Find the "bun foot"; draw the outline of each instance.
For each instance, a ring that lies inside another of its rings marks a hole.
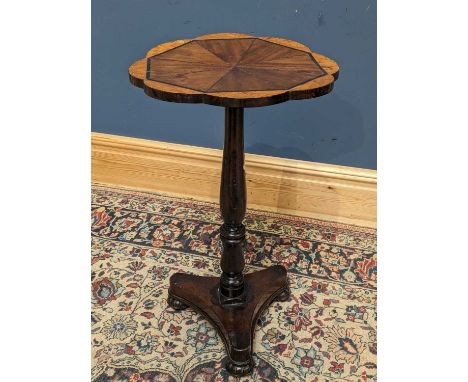
[[[226,365],[226,369],[230,375],[237,377],[241,377],[251,373],[253,369],[253,360],[251,360],[247,363],[243,364],[239,364],[234,362],[231,360],[227,360]]]
[[[180,311],[184,310],[189,307],[181,301],[175,297],[169,294],[167,301],[169,306],[175,310]]]
[[[275,301],[284,302],[288,300],[290,296],[290,289],[288,285],[275,299]]]

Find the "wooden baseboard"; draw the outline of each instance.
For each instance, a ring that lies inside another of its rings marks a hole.
[[[245,161],[248,207],[283,213],[317,218],[371,227],[376,226],[376,201],[377,179],[375,170],[362,169],[250,154],[245,154]],[[222,154],[221,150],[169,143],[98,133],[92,133],[92,181],[173,195],[218,202]]]

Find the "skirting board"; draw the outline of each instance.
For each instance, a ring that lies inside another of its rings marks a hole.
[[[377,174],[375,170],[363,169],[251,154],[245,154],[245,166],[247,182],[247,208],[251,208],[372,227],[376,225]],[[217,202],[219,195],[222,150],[198,147],[98,133],[92,133],[92,181],[136,189]]]

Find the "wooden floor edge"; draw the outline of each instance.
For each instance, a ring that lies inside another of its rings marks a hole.
[[[376,206],[377,172],[373,170],[250,154],[245,154],[248,208],[263,209],[269,211],[376,228]],[[95,182],[182,197],[188,197],[209,201],[217,201],[219,197],[219,186],[222,150],[163,142],[99,133],[92,133],[92,180]]]

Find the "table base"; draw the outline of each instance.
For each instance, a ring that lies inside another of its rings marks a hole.
[[[168,303],[174,310],[181,310],[191,307],[200,313],[214,326],[224,343],[228,356],[228,360],[225,366],[228,372],[235,376],[241,376],[250,373],[253,367],[252,349],[255,326],[262,312],[275,300],[286,301],[290,295],[286,269],[282,266],[276,265],[266,269],[245,275],[244,283],[245,287],[243,295],[236,300],[225,303],[220,296],[219,289],[220,278],[199,276],[181,273],[174,274],[170,279],[170,285],[168,293]]]

